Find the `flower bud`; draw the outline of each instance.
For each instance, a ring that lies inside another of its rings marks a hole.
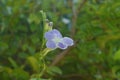
[[[48,26],[53,27],[53,22],[49,22],[48,25]]]

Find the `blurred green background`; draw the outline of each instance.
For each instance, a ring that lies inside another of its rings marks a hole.
[[[41,47],[41,41],[43,25],[42,24],[42,18],[40,12],[42,9],[46,14],[48,19],[54,23],[54,28],[58,29],[64,36],[68,36],[73,38],[75,42],[75,45],[71,47],[66,50],[57,49],[49,53],[46,57],[46,63],[48,67],[47,71],[44,73],[43,78],[50,78],[53,80],[120,80],[120,0],[0,0],[0,80],[29,80],[31,76],[38,72],[38,65],[34,56],[34,55],[40,51]]]

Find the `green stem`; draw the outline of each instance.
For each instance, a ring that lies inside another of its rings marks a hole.
[[[40,57],[39,57],[41,61],[47,54],[47,53],[51,51],[51,49],[45,48],[40,54]]]
[[[46,69],[46,65],[44,59],[43,61],[43,68],[39,74],[39,78],[43,75]]]
[[[46,23],[46,14],[42,11],[39,12],[42,14],[43,24],[43,36],[42,34],[43,38],[42,36],[42,42],[41,49],[43,49],[45,42],[44,36]]]
[[[44,73],[46,69],[46,65],[44,59],[47,54],[47,53],[51,51],[52,50],[47,48],[45,49],[41,52],[39,54],[39,68],[41,68],[41,63],[40,65],[41,61],[43,63],[42,70],[40,70],[40,72],[38,76],[39,79]]]

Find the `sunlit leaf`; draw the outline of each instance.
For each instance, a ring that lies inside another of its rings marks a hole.
[[[114,60],[120,60],[120,50],[118,50],[115,54],[114,56]]]
[[[29,56],[27,59],[29,63],[33,69],[34,71],[38,72],[39,71],[39,67],[38,62],[36,58],[32,56]]]
[[[61,75],[62,73],[61,69],[55,66],[51,66],[50,68],[49,66],[47,70],[48,74],[53,75],[57,74]]]

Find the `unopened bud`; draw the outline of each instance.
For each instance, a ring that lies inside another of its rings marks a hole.
[[[53,22],[49,22],[48,25],[48,26],[52,27],[53,26]]]

